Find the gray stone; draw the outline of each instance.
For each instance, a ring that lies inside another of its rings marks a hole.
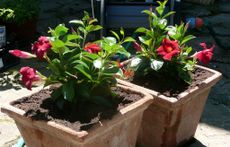
[[[200,17],[207,16],[211,15],[211,13],[207,7],[200,5],[196,5],[189,3],[184,3],[182,4],[182,8],[181,12],[184,14],[185,14],[186,17]]]
[[[230,1],[228,2],[219,2],[219,9],[217,9],[221,12],[228,13],[230,13]]]
[[[228,36],[215,36],[215,37],[218,42],[224,49],[229,50],[230,50],[230,35]],[[227,33],[226,31],[226,35],[228,33],[230,33],[230,29]]]
[[[220,35],[226,35],[224,36],[230,35],[230,14],[223,14],[225,13],[213,16],[207,17],[205,18],[210,24],[215,34]]]

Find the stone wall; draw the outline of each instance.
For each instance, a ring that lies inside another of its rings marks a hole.
[[[37,31],[42,34],[43,34],[47,33],[48,27],[54,28],[57,24],[64,23],[68,23],[69,20],[80,18],[82,15],[84,10],[90,11],[91,9],[90,4],[90,0],[41,0],[41,6],[40,4],[41,9],[39,18],[38,23]]]
[[[230,50],[230,1],[228,0],[216,0],[214,4],[209,5],[205,6],[206,5],[197,4],[189,2],[183,2],[182,5],[182,10],[183,16],[188,17],[199,17],[203,19],[205,23],[205,26],[200,30],[203,31],[199,34],[202,35],[206,35],[206,37],[210,38],[215,41],[217,45],[223,49],[228,50]]]

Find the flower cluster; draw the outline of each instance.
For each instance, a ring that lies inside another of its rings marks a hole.
[[[90,101],[94,103],[106,103],[104,97],[111,94],[110,88],[116,84],[116,77],[122,76],[124,71],[120,67],[116,61],[111,60],[112,57],[118,53],[128,57],[130,55],[121,44],[135,40],[130,37],[124,37],[124,30],[120,29],[120,35],[112,31],[113,36],[103,38],[95,41],[87,42],[87,37],[89,33],[102,29],[102,27],[94,24],[98,20],[90,18],[86,11],[84,17],[80,20],[74,20],[70,21],[73,28],[69,29],[62,24],[58,25],[55,29],[50,29],[49,32],[52,35],[49,37],[41,36],[32,46],[30,53],[16,49],[9,52],[12,54],[21,58],[36,58],[47,62],[47,68],[50,72],[46,77],[41,73],[30,67],[22,67],[20,71],[24,85],[30,90],[34,82],[41,81],[41,80],[45,81],[45,86],[57,83],[61,85],[58,89],[54,90],[52,96],[58,101],[81,102]]]
[[[208,64],[212,57],[213,53],[214,46],[208,48],[204,42],[200,44],[203,50],[192,55],[190,55],[192,52],[192,47],[186,45],[187,42],[195,37],[191,35],[187,35],[186,32],[189,25],[183,23],[179,25],[171,26],[167,26],[167,17],[173,14],[173,11],[165,13],[165,6],[168,0],[162,2],[158,1],[159,5],[156,9],[156,13],[149,10],[142,11],[149,16],[149,28],[140,27],[134,32],[138,34],[138,39],[133,44],[133,46],[136,50],[136,57],[132,59],[130,63],[127,67],[135,71],[135,75],[141,76],[156,72],[160,73],[165,72],[169,76],[173,77],[176,79],[181,79],[190,84],[192,81],[191,76],[191,72],[195,69],[195,64],[199,61],[204,64]]]

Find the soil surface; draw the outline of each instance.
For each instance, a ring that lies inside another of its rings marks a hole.
[[[143,94],[135,93],[118,87],[112,88],[113,96],[107,98],[111,100],[112,106],[109,107],[104,105],[99,105],[92,103],[83,103],[74,105],[66,102],[62,110],[58,108],[55,102],[51,97],[52,89],[45,89],[28,97],[23,98],[13,102],[12,105],[16,107],[25,111],[25,116],[29,117],[35,120],[54,121],[57,123],[62,124],[77,131],[88,130],[101,124],[105,119],[110,119],[117,113],[119,113],[119,110],[136,101],[137,101],[143,97]]]
[[[157,91],[166,96],[171,97],[175,97],[177,98],[179,94],[185,91],[193,89],[195,87],[200,85],[204,80],[213,75],[213,73],[209,72],[209,71],[198,68],[196,68],[192,74],[192,81],[191,85],[188,84],[181,80],[169,78],[167,78],[167,75],[163,75],[155,74],[146,75],[143,79],[143,77],[134,77],[134,78],[131,82],[138,85]]]

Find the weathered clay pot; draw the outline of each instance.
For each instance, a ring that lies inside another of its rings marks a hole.
[[[129,87],[118,85],[127,90],[134,92],[144,94],[143,98],[136,102],[131,104],[124,108],[119,111],[119,113],[115,114],[111,120],[105,120],[101,126],[93,128],[89,132],[85,131],[77,132],[76,131],[54,122],[49,121],[49,122],[33,120],[24,116],[25,112],[9,104],[5,104],[1,109],[1,111],[7,114],[14,119],[19,130],[25,141],[27,147],[90,147],[133,147],[135,146],[139,128],[141,123],[143,113],[146,108],[151,104],[153,99],[151,95],[145,92],[139,92],[134,88],[127,88]]]
[[[195,87],[195,88],[188,92],[182,92],[179,96],[179,98],[167,97],[155,91],[130,83],[119,81],[119,83],[132,87],[138,88],[140,91],[144,90],[151,94],[154,98],[153,103],[145,110],[142,123],[139,134],[138,140],[138,144],[144,147],[172,147],[179,146],[191,139],[194,135],[200,119],[210,90],[213,85],[221,78],[221,73],[201,66],[196,66],[209,71],[214,74],[207,79],[203,81],[200,85]]]

